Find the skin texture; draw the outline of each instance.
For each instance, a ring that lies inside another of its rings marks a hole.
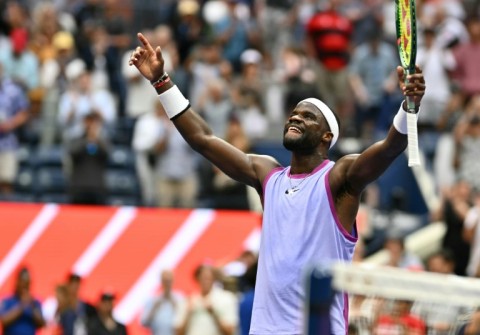
[[[385,139],[374,144],[360,154],[344,156],[336,162],[329,175],[329,181],[337,212],[341,223],[347,231],[351,231],[357,215],[361,193],[367,185],[377,179],[388,167],[407,147],[407,136],[400,133],[392,126]],[[281,165],[274,158],[267,156],[247,154],[227,143],[213,134],[209,126],[196,112],[190,108],[173,119],[174,124],[190,145],[233,179],[253,187],[262,195],[262,184],[265,178],[272,169]],[[333,136],[320,110],[310,103],[301,103],[296,106],[287,120],[284,131],[284,144],[292,151],[291,174],[309,173],[328,158],[328,149]],[[164,63],[160,47],[153,48],[143,34],[137,34],[141,45],[132,53],[129,64],[135,66],[145,78],[153,82],[160,78],[164,72]],[[425,91],[425,83],[421,69],[417,67],[417,72],[407,78],[410,83],[406,84],[402,67],[397,67],[398,83],[404,95],[413,96],[417,108]],[[173,83],[169,82],[156,91],[160,94],[172,87]],[[295,126],[297,130],[290,127]]]

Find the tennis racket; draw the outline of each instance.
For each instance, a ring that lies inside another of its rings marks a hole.
[[[417,47],[416,15],[415,8],[415,0],[395,0],[396,31],[397,35],[397,43],[401,64],[404,69],[405,74],[405,78],[410,74],[415,73],[415,67]],[[418,144],[417,117],[413,97],[406,96],[407,114],[407,129],[409,166],[419,166],[420,162]]]

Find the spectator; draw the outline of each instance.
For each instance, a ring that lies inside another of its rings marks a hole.
[[[13,190],[13,183],[17,175],[18,163],[16,154],[18,147],[18,140],[15,131],[27,121],[28,117],[28,111],[29,105],[28,100],[23,90],[15,83],[3,75],[2,65],[0,63],[0,195],[9,195]]]
[[[456,66],[453,73],[453,78],[462,91],[465,96],[471,96],[480,93],[480,68],[477,63],[477,62],[480,57],[480,20],[477,16],[473,16],[467,20],[467,25],[469,36],[469,41],[459,44],[453,51],[456,63]]]
[[[437,144],[440,134],[437,128],[443,113],[446,111],[448,103],[452,96],[451,87],[451,81],[449,77],[449,72],[455,67],[455,61],[453,55],[449,49],[443,49],[435,44],[436,30],[432,27],[425,27],[422,31],[424,44],[418,48],[417,55],[417,63],[422,67],[426,80],[437,83],[435,89],[427,91],[422,102],[422,109],[427,113],[419,115],[418,127],[420,146],[424,152],[427,159],[427,167],[431,168],[433,161]]]
[[[468,309],[452,304],[443,304],[420,302],[416,302],[411,310],[425,321],[428,328],[427,335],[449,335],[454,327],[458,316],[468,312]],[[433,254],[427,259],[426,266],[427,271],[447,275],[454,275],[455,263],[452,252],[443,249]]]
[[[466,106],[464,114],[457,124],[455,130],[455,142],[456,146],[455,151],[455,156],[454,166],[456,167],[458,177],[467,181],[474,188],[480,189],[480,162],[478,158],[480,154],[480,93],[472,97]]]
[[[55,290],[56,308],[55,313],[49,323],[48,330],[49,328],[49,334],[54,335],[67,335],[61,323],[61,315],[65,313],[70,307],[68,297],[68,290],[67,285],[63,284],[55,286]]]
[[[57,121],[60,96],[67,91],[69,83],[66,74],[66,70],[70,63],[76,60],[74,40],[71,33],[64,31],[60,31],[55,33],[52,39],[52,45],[55,50],[54,57],[45,61],[40,68],[40,82],[45,94],[42,103],[41,117],[42,119],[40,137],[40,144],[47,147],[52,145],[59,140],[59,131],[57,128]]]
[[[174,32],[175,40],[178,44],[179,58],[181,64],[185,64],[192,54],[194,48],[198,46],[201,39],[204,35],[205,28],[200,15],[200,6],[197,0],[182,0],[177,2],[176,12],[174,25],[175,29]]]
[[[442,193],[442,200],[439,208],[431,214],[431,219],[433,222],[442,221],[446,224],[446,231],[442,241],[442,248],[452,251],[455,265],[454,273],[461,276],[466,276],[466,268],[469,261],[470,253],[470,245],[463,239],[463,231],[464,221],[468,211],[472,205],[471,200],[471,187],[466,181],[459,179],[453,186]]]
[[[6,298],[1,302],[0,309],[0,321],[3,328],[3,335],[36,335],[36,330],[46,325],[42,314],[40,302],[32,296],[30,289],[31,281],[31,276],[29,270],[26,268],[22,268],[17,275],[14,294],[11,296]]]
[[[250,44],[251,38],[253,41],[253,32],[249,26],[247,21],[238,16],[236,11],[238,7],[237,6],[239,1],[235,0],[227,0],[225,2],[228,8],[227,15],[219,21],[212,24],[213,36],[222,47],[223,51],[223,58],[232,64],[236,73],[240,72],[241,65],[240,58],[242,52],[246,50]]]
[[[11,31],[10,36],[11,47],[0,50],[0,62],[3,66],[5,76],[10,78],[24,89],[27,93],[39,87],[39,63],[38,59],[34,53],[27,49],[29,39],[28,32],[25,28],[18,28]]]
[[[135,153],[135,163],[137,175],[139,179],[143,205],[148,206],[153,206],[157,204],[157,193],[158,189],[157,184],[156,164],[157,160],[156,146],[162,135],[164,128],[162,124],[162,116],[158,113],[164,113],[160,108],[156,107],[154,111],[147,112],[139,118],[135,125],[133,135],[132,146]]]
[[[62,297],[59,302],[58,319],[62,331],[62,335],[77,335],[79,332],[83,334],[85,333],[87,326],[89,320],[96,314],[95,307],[80,298],[79,294],[82,278],[76,274],[72,273],[67,277],[66,288],[66,303],[65,307],[61,302]]]
[[[125,326],[114,318],[113,311],[115,296],[110,290],[105,290],[101,293],[99,301],[97,305],[97,315],[90,320],[88,324],[88,330],[87,335],[127,335],[127,330]]]
[[[319,94],[324,100],[324,102],[339,114],[339,118],[345,118],[349,107],[348,72],[347,73],[350,54],[350,48],[352,29],[352,24],[349,19],[340,13],[339,8],[340,0],[329,0],[326,10],[320,11],[313,15],[306,27],[307,35],[306,39],[308,52],[311,57],[317,60],[317,81]]]
[[[353,54],[349,69],[349,81],[356,100],[355,128],[361,131],[357,135],[372,142],[375,131],[381,130],[378,121],[384,109],[388,110],[389,115],[391,108],[389,102],[397,91],[396,78],[396,74],[393,70],[397,62],[396,50],[389,44],[383,41],[381,27],[376,27],[376,29],[369,32],[367,42],[363,43],[356,48]]]
[[[467,268],[467,275],[472,277],[476,277],[480,278],[480,223],[480,193],[477,188],[474,192],[474,201],[473,205],[469,210],[466,216],[464,224],[464,237],[467,242],[470,243],[470,259]]]
[[[459,18],[454,15],[454,9],[447,3],[453,4],[457,1],[444,1],[442,2],[434,3],[432,23],[438,30],[435,43],[440,49],[453,48],[460,44],[467,43],[469,39],[468,33],[464,23]]]
[[[58,121],[60,128],[63,132],[63,141],[68,141],[82,136],[84,132],[84,117],[93,110],[97,111],[101,117],[103,125],[110,132],[117,115],[112,95],[106,90],[96,89],[92,86],[91,75],[86,69],[85,64],[79,59],[74,62],[70,62],[66,69],[66,74],[71,84],[70,88],[66,92],[61,95],[59,103]]]
[[[386,240],[385,244],[385,248],[389,254],[389,260],[387,265],[404,269],[419,270],[423,270],[423,265],[419,257],[405,250],[404,239],[397,237],[391,237]]]
[[[404,300],[396,300],[394,303],[391,313],[387,312],[383,308],[374,326],[374,334],[377,335],[398,334],[421,335],[426,335],[426,327],[425,323],[422,319],[411,312],[413,302]]]
[[[158,205],[161,207],[176,207],[191,208],[195,207],[197,193],[198,183],[196,171],[196,154],[190,147],[169,120],[163,109],[161,104],[157,101],[157,116],[160,115],[161,119],[159,124],[159,136],[154,148],[154,152],[157,156],[156,166],[158,198]]]
[[[280,56],[282,53],[283,46],[291,44],[293,41],[293,36],[292,32],[295,21],[295,1],[291,0],[264,0],[262,1],[258,1],[259,5],[258,7],[259,23],[261,27],[262,35],[262,42],[267,57],[266,61],[274,68],[279,66],[281,61]]]
[[[189,299],[180,305],[178,312],[175,318],[175,326],[179,334],[190,335],[231,335],[235,334],[238,324],[238,304],[237,299],[234,294],[215,286],[215,269],[209,265],[200,265],[195,272],[195,276],[200,288],[200,293],[192,295]]]
[[[175,331],[173,322],[176,311],[183,298],[180,294],[173,292],[172,288],[174,279],[174,275],[172,271],[168,270],[164,270],[161,274],[161,284],[163,291],[160,295],[150,300],[146,305],[141,317],[141,323],[150,330],[152,335],[174,335]]]
[[[69,154],[71,161],[72,169],[69,186],[70,192],[71,202],[75,204],[96,204],[98,205],[106,203],[106,184],[105,175],[107,170],[109,145],[107,140],[102,135],[102,119],[97,111],[93,111],[84,117],[84,123],[85,133],[80,137],[71,141],[69,145]]]
[[[189,68],[191,75],[191,82],[189,90],[189,97],[192,105],[202,110],[202,104],[201,100],[205,97],[205,91],[221,78],[222,74],[222,69],[229,63],[222,58],[221,47],[218,43],[209,39],[204,39],[198,46],[191,58]],[[224,82],[223,87],[223,93],[227,92],[227,88]]]

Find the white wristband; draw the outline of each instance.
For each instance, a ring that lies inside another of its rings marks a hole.
[[[164,109],[169,118],[172,119],[179,114],[183,112],[188,109],[190,105],[189,100],[185,98],[179,89],[175,84],[174,86],[159,95],[158,97],[163,106]]]
[[[407,126],[407,113],[403,108],[403,101],[398,111],[393,120],[393,125],[398,132],[402,134],[406,134],[408,133]],[[416,114],[417,118],[418,118],[418,113]]]

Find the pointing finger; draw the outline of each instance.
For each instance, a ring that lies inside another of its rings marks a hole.
[[[152,52],[154,52],[154,50],[153,48],[147,39],[142,33],[138,33],[137,36],[140,41],[143,45],[147,51]]]

